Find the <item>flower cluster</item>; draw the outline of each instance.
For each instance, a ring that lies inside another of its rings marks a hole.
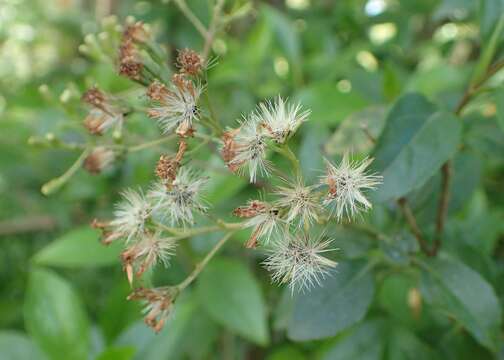
[[[340,165],[335,165],[326,159],[326,171],[318,183],[309,185],[305,184],[299,172],[299,164],[286,144],[288,140],[308,117],[310,111],[302,111],[300,104],[290,105],[279,96],[275,101],[262,103],[249,115],[243,118],[238,129],[229,130],[223,135],[221,155],[232,172],[248,167],[250,182],[255,182],[258,174],[269,175],[271,166],[266,158],[268,147],[286,156],[297,170],[292,182],[281,178],[282,184],[276,187],[272,193],[274,199],[270,202],[263,200],[252,200],[234,211],[235,216],[246,219],[244,227],[252,227],[252,233],[245,247],[251,248],[261,245],[266,246],[270,255],[264,262],[265,267],[272,272],[273,281],[288,282],[293,290],[304,290],[320,282],[323,277],[329,273],[329,269],[336,266],[335,262],[321,255],[334,249],[329,248],[331,241],[322,236],[313,236],[312,226],[328,221],[333,214],[338,222],[345,218],[351,220],[360,212],[371,208],[371,204],[365,196],[365,190],[374,189],[381,181],[381,176],[365,172],[372,160],[368,158],[361,162],[350,161],[348,153],[344,155]]]
[[[178,146],[175,154],[161,154],[154,171],[157,178],[146,190],[126,189],[121,194],[122,199],[116,206],[113,219],[109,221],[93,221],[93,227],[101,229],[103,244],[121,240],[125,246],[121,256],[124,271],[131,285],[141,284],[142,276],[157,264],[167,266],[176,249],[178,241],[193,234],[211,231],[228,231],[225,237],[207,254],[210,258],[235,230],[251,228],[251,234],[245,248],[264,247],[268,255],[263,262],[264,267],[271,272],[273,282],[288,283],[292,291],[303,291],[320,284],[337,264],[325,254],[334,251],[331,237],[316,229],[334,217],[336,221],[350,220],[372,206],[365,193],[382,182],[381,176],[366,172],[372,159],[365,159],[361,162],[352,161],[347,153],[338,165],[326,159],[326,170],[318,182],[311,184],[305,182],[296,156],[289,146],[289,141],[310,115],[310,111],[302,108],[301,104],[290,102],[281,96],[259,103],[253,111],[239,120],[237,127],[224,130],[209,107],[208,114],[200,102],[201,95],[207,90],[207,58],[190,49],[178,51],[171,78],[165,76],[166,64],[152,40],[147,27],[141,23],[130,22],[123,31],[117,59],[119,73],[144,87],[144,99],[148,101],[147,115],[156,121],[166,139],[175,138]],[[209,206],[201,195],[208,179],[189,165],[191,154],[205,144],[189,149],[195,137],[220,143],[220,153],[224,163],[233,174],[246,175],[251,183],[256,183],[260,176],[272,191],[235,209],[232,214],[244,221],[229,224],[207,213]],[[93,87],[83,95],[82,100],[92,108],[84,121],[85,128],[94,136],[105,134],[110,129],[119,130],[123,127],[125,117],[134,109],[125,109],[117,98]],[[194,271],[182,282],[176,286],[147,289],[141,286],[136,288],[129,299],[145,301],[145,322],[157,332],[162,328],[177,296],[197,275],[202,267],[196,266]],[[114,137],[115,144],[93,144],[93,148],[85,150],[82,166],[91,173],[97,174],[112,164],[117,157],[122,137]],[[290,160],[292,173],[287,175],[281,173],[269,159],[272,151]],[[187,229],[195,224],[197,215],[208,215],[208,220],[216,222],[215,226]]]
[[[221,152],[224,160],[231,171],[243,171],[248,167],[250,182],[256,182],[258,173],[265,176],[269,175],[271,166],[266,157],[267,150],[271,142],[275,144],[284,144],[295,132],[302,123],[307,120],[310,112],[302,109],[300,104],[292,105],[287,103],[280,95],[275,101],[267,101],[259,104],[255,110],[243,118],[238,129],[230,129],[223,135]]]

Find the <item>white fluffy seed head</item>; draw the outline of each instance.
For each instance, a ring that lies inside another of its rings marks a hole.
[[[276,189],[275,194],[280,197],[275,203],[278,207],[287,209],[287,213],[285,221],[289,223],[295,222],[299,226],[308,226],[319,220],[319,215],[323,210],[316,193],[314,191],[316,186],[305,186],[302,180],[298,178],[297,182],[289,183],[285,186],[281,186]]]
[[[292,104],[288,104],[282,97],[278,96],[274,101],[261,102],[251,116],[255,122],[261,125],[264,129],[265,134],[276,142],[282,144],[291,136],[295,133],[299,126],[308,119],[310,112],[309,110],[302,110],[300,103]]]
[[[149,264],[149,267],[159,263],[167,267],[169,263],[170,258],[175,254],[175,250],[177,245],[173,238],[162,237],[160,231],[155,233],[147,233],[138,243],[138,253],[137,255],[140,260]]]
[[[365,211],[371,208],[372,204],[367,199],[364,194],[364,190],[373,189],[378,185],[382,183],[382,176],[375,174],[367,174],[366,169],[372,163],[373,159],[367,158],[360,162],[350,160],[348,153],[345,153],[341,162],[338,166],[333,165],[329,160],[325,159],[326,167],[326,173],[321,179],[321,183],[328,186],[329,190],[323,205],[329,206],[334,213],[339,222],[344,217],[352,218],[361,211]]]
[[[266,158],[266,137],[258,123],[251,118],[243,120],[240,130],[234,139],[236,146],[236,154],[233,160],[229,161],[231,165],[237,166],[240,172],[242,172],[248,167],[250,182],[255,184],[258,172],[259,173],[264,176],[268,176],[269,172],[269,164]]]
[[[154,213],[163,219],[168,219],[171,225],[190,224],[194,223],[194,218],[193,211],[205,212],[207,209],[200,195],[200,193],[207,180],[206,178],[198,178],[194,171],[184,167],[178,170],[177,175],[173,183],[167,186],[163,181],[155,182],[147,196],[153,201],[154,207]]]
[[[272,273],[272,281],[278,283],[288,283],[292,292],[308,290],[316,285],[320,285],[322,280],[329,274],[332,268],[336,267],[337,263],[323,256],[323,253],[336,250],[329,248],[332,239],[322,240],[323,235],[311,238],[306,235],[297,236],[299,235],[284,234],[284,237],[269,250],[269,256],[263,263],[266,269]]]
[[[161,92],[158,105],[153,107],[149,112],[150,116],[157,120],[164,133],[168,133],[177,128],[183,128],[188,129],[192,127],[193,122],[199,120],[200,113],[197,104],[203,89],[201,85],[191,83],[191,86],[173,86],[168,90]]]
[[[116,233],[121,234],[125,237],[127,242],[134,238],[138,237],[144,233],[146,220],[150,217],[152,210],[151,206],[144,196],[142,192],[137,192],[131,189],[127,189],[121,193],[123,200],[116,205],[116,209],[114,213],[115,218],[109,223]]]

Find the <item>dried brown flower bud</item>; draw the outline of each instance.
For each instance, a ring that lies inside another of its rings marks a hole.
[[[186,48],[178,52],[177,61],[181,73],[191,75],[193,76],[198,74],[202,70],[203,66],[203,61],[201,57],[198,53],[193,50]]]
[[[152,82],[147,89],[146,95],[151,99],[155,101],[162,102],[171,93],[165,85],[156,80],[156,81]]]
[[[178,168],[180,164],[172,157],[165,155],[161,155],[156,167],[156,174],[160,179],[171,183],[175,180]]]
[[[124,235],[116,231],[111,230],[111,227],[110,222],[106,222],[100,221],[96,218],[91,222],[90,226],[95,229],[98,229],[102,232],[102,236],[101,240],[102,244],[107,245],[111,243],[115,240],[123,236]]]
[[[171,79],[174,86],[175,86],[182,92],[187,92],[191,93],[192,96],[195,96],[195,87],[192,81],[188,79],[182,74],[174,74]]]
[[[82,97],[82,100],[91,106],[91,110],[86,117],[83,122],[86,129],[93,135],[102,135],[107,130],[113,127],[118,127],[122,126],[123,120],[123,110],[117,105],[117,101],[112,97],[95,87],[93,87],[85,92]]]
[[[102,114],[98,115],[94,113],[91,113],[85,118],[83,123],[85,128],[89,131],[90,134],[95,135],[101,135],[103,134],[102,127],[106,120],[106,118],[105,114]]]
[[[182,138],[192,137],[193,136],[195,131],[193,127],[187,123],[183,122],[178,126],[176,130],[176,134],[180,136]]]
[[[248,218],[245,224],[245,227],[253,227],[254,229],[250,237],[245,246],[248,248],[252,248],[256,247],[259,238],[263,238],[266,242],[270,239],[272,234],[278,226],[280,221],[278,208],[262,201],[256,200],[250,200],[246,206],[242,206],[237,208],[233,211],[233,215],[242,218]]]
[[[141,288],[137,288],[128,296],[128,300],[139,300],[144,301],[147,303],[144,310],[146,314],[144,320],[147,325],[152,328],[155,332],[159,332],[163,327],[171,312],[176,296],[176,291],[169,288],[157,288],[151,289]]]
[[[150,39],[150,35],[145,26],[142,22],[140,22],[140,21],[130,25],[127,25],[123,33],[123,41],[127,40],[131,40],[137,43],[144,43],[148,41]]]
[[[81,100],[85,102],[94,107],[98,108],[103,109],[106,102],[106,98],[105,94],[96,87],[93,87],[89,89],[82,95]]]
[[[96,147],[86,158],[84,161],[83,166],[88,172],[94,175],[98,174],[115,161],[115,155],[113,151],[104,147]]]
[[[238,207],[233,211],[233,215],[242,218],[250,218],[256,216],[261,213],[265,212],[269,207],[270,206],[266,203],[258,200],[251,200],[247,205]]]
[[[234,130],[229,130],[223,133],[222,137],[223,145],[221,151],[221,155],[224,161],[230,170],[230,171],[235,172],[237,171],[241,164],[234,162],[232,162],[235,158],[237,154],[237,144],[235,141],[235,137],[238,133],[240,129],[232,129]]]
[[[120,63],[119,68],[119,74],[133,80],[141,80],[141,73],[143,68],[143,64],[139,62],[137,62],[133,60],[128,60]]]

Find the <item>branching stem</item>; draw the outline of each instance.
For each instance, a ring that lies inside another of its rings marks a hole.
[[[208,263],[215,255],[222,246],[231,238],[235,231],[232,231],[223,236],[207,254],[202,261],[197,264],[194,269],[189,275],[189,276],[176,286],[177,290],[181,292],[195,280]]]

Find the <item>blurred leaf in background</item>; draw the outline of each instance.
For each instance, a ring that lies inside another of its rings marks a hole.
[[[133,0],[0,0],[0,328],[0,358],[8,360],[35,359],[88,359],[111,360],[154,359],[498,359],[504,356],[502,305],[504,296],[504,1],[500,0],[256,0],[224,0],[223,22],[208,50],[215,64],[208,70],[205,106],[210,105],[224,128],[233,126],[260,101],[281,95],[311,110],[310,120],[301,126],[289,144],[299,160],[306,183],[316,184],[324,170],[323,157],[337,163],[348,149],[356,159],[374,156],[373,168],[384,176],[383,185],[372,195],[374,208],[353,224],[329,223],[326,230],[339,250],[329,257],[340,264],[313,289],[302,294],[272,283],[262,264],[264,252],[242,248],[250,233],[238,231],[175,303],[173,313],[158,335],[142,322],[142,303],[126,301],[131,289],[120,267],[121,248],[116,244],[102,246],[99,231],[88,226],[96,218],[110,218],[123,188],[148,188],[160,153],[176,153],[175,142],[162,141],[144,149],[143,144],[158,141],[161,135],[154,121],[147,116],[145,90],[117,73],[118,45],[128,15],[149,25],[167,65],[174,63],[178,49],[190,48],[203,52],[205,40],[179,6],[184,3],[206,28],[210,26],[216,0],[137,1]],[[200,139],[187,139],[192,161],[209,179],[204,195],[214,217],[233,222],[232,210],[276,185],[266,182],[250,186],[244,178],[231,174],[221,160],[217,144]],[[86,90],[95,85],[134,108],[120,134],[90,138],[81,124],[87,112],[80,99]],[[145,274],[145,287],[176,284],[184,279],[219,240],[218,234],[204,234],[182,240],[167,268],[158,267]],[[82,169],[79,157],[86,145],[128,146],[129,151],[116,157],[113,165],[96,177]],[[281,172],[291,170],[289,164],[277,154],[268,154]],[[57,179],[52,196],[44,196],[40,190],[50,179]],[[197,226],[207,226],[208,218],[197,218]]]

